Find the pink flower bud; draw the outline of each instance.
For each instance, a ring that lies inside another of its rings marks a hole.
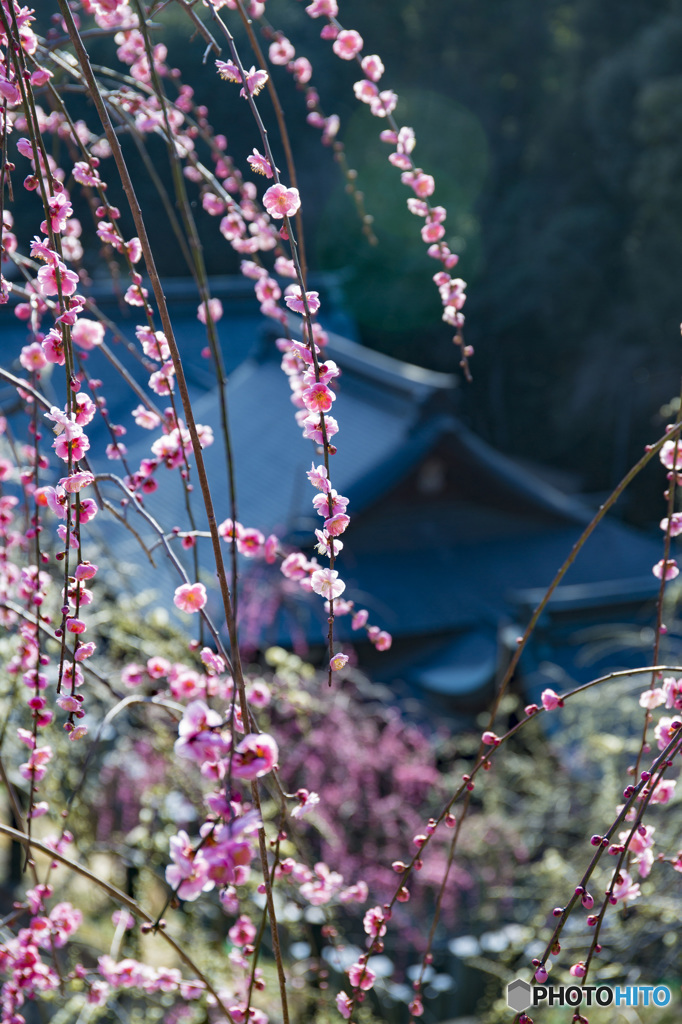
[[[98,566],[94,565],[87,561],[84,561],[77,566],[74,572],[75,580],[82,581],[92,579],[96,574],[98,570]]]
[[[496,746],[500,743],[500,739],[494,732],[490,731],[485,731],[482,735],[482,740],[483,744],[492,746]]]

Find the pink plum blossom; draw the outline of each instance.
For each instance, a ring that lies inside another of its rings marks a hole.
[[[652,571],[655,576],[659,579],[669,581],[676,578],[679,574],[679,569],[675,559],[668,559],[666,560],[661,560],[653,566]]]
[[[336,490],[332,488],[327,494],[323,493],[316,495],[312,500],[313,505],[319,515],[326,517],[330,515],[334,516],[340,513],[344,513],[350,500],[343,495],[339,495]]]
[[[336,996],[336,1005],[339,1012],[344,1019],[348,1020],[351,1015],[353,1003],[349,995],[344,992],[339,992]]]
[[[380,906],[375,906],[366,912],[363,919],[363,926],[366,934],[373,938],[378,938],[384,936],[387,930],[384,913]]]
[[[138,405],[132,412],[136,424],[144,429],[151,430],[155,429],[160,425],[161,420],[158,414],[152,410],[142,405]]]
[[[68,543],[70,548],[77,549],[80,545],[79,539],[73,531],[68,533]],[[63,543],[67,543],[67,533],[66,526],[60,525],[57,530],[57,533]]]
[[[200,653],[201,660],[209,674],[219,675],[225,672],[226,667],[225,662],[222,657],[206,646]]]
[[[169,673],[171,669],[171,664],[167,659],[160,656],[155,656],[147,660],[146,669],[150,678],[155,679],[165,678]]]
[[[318,363],[319,377],[319,382],[323,384],[327,384],[332,380],[338,376],[341,372],[336,363],[332,359],[327,359],[322,363]],[[304,380],[309,384],[315,383],[314,368],[309,367],[304,374]]]
[[[42,240],[36,235],[30,245],[30,255],[34,258],[45,260],[49,265],[56,266],[60,261],[60,256],[50,247],[48,238]],[[26,140],[29,151],[28,155],[32,155],[32,149],[30,143]]]
[[[385,69],[381,59],[377,54],[363,56],[361,63],[362,69],[365,75],[375,83],[382,77]]]
[[[219,298],[210,298],[208,301],[208,311],[213,322],[216,323],[223,317],[223,305]],[[207,319],[206,304],[202,303],[198,308],[197,313],[197,318],[203,325],[207,324]]]
[[[352,60],[361,50],[364,44],[362,38],[358,32],[354,30],[341,30],[338,34],[333,44],[333,50],[336,55],[342,59],[347,60]]]
[[[218,216],[225,212],[225,205],[224,201],[212,192],[205,192],[202,196],[202,206],[210,216]]]
[[[391,90],[385,90],[378,93],[374,98],[370,100],[370,110],[373,115],[380,118],[389,116],[396,108],[398,100],[397,94]]]
[[[98,507],[95,501],[91,499],[83,498],[74,503],[74,507],[78,512],[81,524],[85,524],[94,518],[98,511]]]
[[[247,157],[247,161],[252,168],[253,171],[264,176],[269,179],[273,177],[273,171],[270,163],[255,147],[251,156]]]
[[[278,65],[286,65],[295,57],[295,48],[285,36],[281,35],[269,47],[268,55],[271,63]]]
[[[152,373],[149,379],[149,386],[155,393],[161,396],[168,395],[172,393],[174,389],[174,379],[175,369],[171,361],[166,361],[161,369]]]
[[[551,689],[545,689],[541,695],[541,700],[543,707],[547,712],[563,706],[563,700]]]
[[[0,74],[0,96],[5,102],[11,106],[15,106],[21,103],[21,93],[18,87],[4,77],[4,75]]]
[[[260,531],[254,528],[243,528],[236,539],[237,548],[240,553],[247,557],[257,557],[262,555],[265,542],[265,537]]]
[[[64,489],[60,487],[55,488],[46,486],[43,491],[47,504],[51,511],[63,519],[67,518],[69,507],[69,502],[66,496]]]
[[[431,222],[424,225],[421,229],[421,235],[424,242],[428,244],[439,241],[445,234],[445,229],[443,224]]]
[[[86,350],[90,350],[101,344],[104,338],[105,330],[103,325],[97,321],[79,317],[75,322],[71,331],[71,335],[74,342],[81,348]]]
[[[337,571],[327,568],[316,570],[311,577],[311,585],[313,590],[317,593],[327,598],[332,599],[339,597],[344,591],[346,587],[345,582],[338,578],[339,575]]]
[[[666,709],[674,708],[682,709],[682,681],[672,677],[670,677],[663,680],[662,689],[665,696]]]
[[[644,691],[640,696],[639,701],[640,706],[651,710],[665,702],[665,694],[662,688],[655,688]]]
[[[424,173],[419,167],[413,170],[407,171],[401,175],[401,179],[404,184],[411,186],[417,196],[423,199],[433,194],[435,187],[435,182],[432,176]]]
[[[97,408],[94,402],[84,393],[81,392],[75,396],[74,407],[74,416],[76,424],[80,426],[84,426],[91,422],[95,415]],[[112,425],[112,428],[119,436],[126,432],[124,427]]]
[[[343,550],[344,544],[339,540],[332,540],[326,530],[320,530],[316,529],[315,534],[318,542],[315,548],[319,554],[329,557],[338,555]]]
[[[257,933],[257,929],[249,917],[245,915],[241,915],[230,929],[228,933],[230,939],[235,945],[242,946],[253,943]]]
[[[247,91],[252,96],[257,96],[268,80],[268,73],[253,66],[247,71],[245,70],[243,80],[239,67],[230,60],[224,61],[216,60],[215,64],[221,78],[237,83],[242,83],[245,78]],[[247,94],[243,86],[240,90],[240,96],[246,98]]]
[[[323,862],[317,862],[314,867],[314,875],[304,868],[302,874],[306,878],[299,890],[302,897],[315,906],[326,905],[339,890],[343,883],[343,876],[332,870]]]
[[[241,535],[243,528],[240,523],[233,523],[232,519],[227,518],[218,527],[218,532],[222,539],[229,543],[232,543],[233,539],[238,539]]]
[[[352,987],[367,991],[372,988],[376,979],[376,975],[366,964],[355,962],[348,970],[349,979]]]
[[[316,414],[310,414],[304,419],[303,424],[304,428],[303,437],[314,440],[319,445],[324,444],[324,436],[322,430],[322,421],[320,416]],[[324,423],[327,439],[328,440],[339,432],[338,422],[329,414],[325,414]]]
[[[161,331],[154,331],[146,325],[142,325],[137,327],[135,332],[146,356],[152,359],[163,362],[169,359],[170,355],[170,351],[165,334]]]
[[[73,177],[78,183],[86,186],[95,187],[101,184],[101,180],[96,170],[89,165],[86,161],[77,161],[74,165],[72,171]]]
[[[20,354],[20,362],[23,368],[28,371],[37,372],[45,367],[48,361],[45,353],[39,342],[35,342],[23,347]]]
[[[52,929],[52,940],[57,947],[63,947],[71,936],[80,926],[82,922],[82,912],[67,902],[56,904],[50,913],[49,918]]]
[[[201,849],[195,852],[187,832],[182,830],[170,838],[170,853],[173,863],[166,868],[166,881],[177,892],[181,899],[189,901],[195,900],[203,892],[212,890],[216,882],[208,876],[209,865],[203,854]]]
[[[331,409],[333,401],[336,399],[336,395],[323,383],[316,383],[305,389],[302,393],[302,397],[306,407],[311,412],[327,412]]]
[[[66,268],[61,261],[56,265],[48,265],[40,268],[37,275],[37,283],[42,295],[47,296],[57,295],[61,289],[63,295],[69,296],[75,293],[79,283],[78,275],[73,271]]]
[[[369,626],[367,629],[367,633],[370,640],[378,650],[386,650],[390,648],[392,644],[392,638],[390,634],[381,630],[376,626]]]
[[[217,760],[229,751],[229,741],[224,740],[221,734],[222,717],[202,700],[196,700],[188,704],[178,728],[178,738],[175,742],[174,749],[177,755],[201,763],[205,760]]]
[[[632,901],[638,898],[640,894],[640,888],[639,883],[634,883],[632,878],[628,872],[621,871],[619,877],[621,881],[617,881],[612,890],[613,896],[617,901]]]
[[[43,67],[39,67],[34,71],[32,72],[30,78],[31,84],[37,87],[45,85],[53,75],[51,71]]]
[[[366,624],[370,615],[366,609],[362,609],[357,612],[354,615],[351,622],[351,626],[353,630],[357,630],[363,628]]]
[[[661,717],[655,728],[654,732],[659,750],[664,750],[672,740],[674,735],[679,732],[680,720],[665,716]]]
[[[31,753],[29,761],[19,766],[19,772],[24,779],[37,783],[41,781],[46,773],[48,764],[52,758],[53,752],[49,745],[41,748],[35,748]]]
[[[664,442],[659,453],[659,458],[662,464],[668,469],[682,470],[682,441],[678,440],[671,440]]]
[[[232,765],[232,770],[235,777],[247,779],[254,779],[269,773],[276,764],[278,756],[278,748],[274,739],[267,734],[250,734],[244,737],[235,749]]]
[[[337,0],[314,0],[306,7],[306,11],[311,18],[325,17],[330,18],[335,18],[338,13],[338,9]]]
[[[198,612],[207,604],[207,595],[205,586],[201,583],[187,583],[176,588],[173,600],[176,607],[185,612],[191,614]]]
[[[300,84],[305,84],[310,81],[312,74],[312,66],[309,60],[304,57],[298,57],[289,64],[289,69],[292,73],[296,82]]]
[[[292,217],[301,208],[301,198],[297,188],[287,188],[283,185],[280,184],[276,185],[271,185],[263,197],[263,205],[270,215],[272,217],[279,219],[283,217]]]
[[[292,311],[304,315],[306,304],[309,312],[313,317],[319,308],[319,292],[305,292],[305,302],[299,285],[289,285],[285,292],[285,301]]]
[[[654,789],[651,798],[651,802],[655,804],[659,803],[664,804],[668,803],[674,795],[676,786],[676,780],[661,779]]]
[[[291,579],[301,579],[308,576],[310,564],[304,554],[300,552],[293,552],[284,559],[279,569],[285,577]]]
[[[345,531],[350,522],[350,517],[344,513],[336,513],[335,515],[325,520],[325,529],[330,536],[337,537]]]
[[[202,850],[207,863],[209,877],[219,885],[241,885],[248,881],[252,854],[252,844],[250,838],[262,825],[259,815],[254,809],[214,830],[208,822],[201,830],[205,840]]]
[[[316,792],[308,790],[304,788],[300,788],[295,795],[299,801],[298,805],[291,810],[291,818],[299,818],[306,814],[319,804],[320,800],[319,796]]]
[[[53,443],[53,447],[58,457],[67,463],[70,457],[74,461],[79,461],[90,448],[90,441],[82,431],[79,435],[73,435],[70,439],[67,433],[60,435]]]
[[[78,696],[64,695],[60,695],[56,700],[57,705],[63,710],[69,713],[79,711],[81,706],[81,701]]]
[[[273,564],[276,560],[278,551],[279,541],[278,537],[272,533],[266,538],[264,548],[264,556],[266,563]]]
[[[254,287],[254,291],[258,300],[263,303],[269,300],[278,300],[281,296],[281,289],[276,280],[265,274],[258,279]]]
[[[65,229],[67,219],[73,214],[73,209],[67,195],[62,191],[48,197],[48,205],[51,227],[54,232],[60,232]],[[40,229],[47,232],[44,222]]]
[[[145,301],[150,293],[139,285],[131,285],[123,297],[124,301],[128,303],[129,306],[143,306]]]
[[[313,461],[311,470],[306,473],[313,487],[325,493],[328,493],[331,485],[327,477],[327,471],[325,466],[321,465],[316,467]]]
[[[59,485],[63,487],[68,493],[78,493],[85,487],[91,485],[94,481],[94,475],[89,471],[80,471],[72,474],[68,477],[63,478],[59,481]]]
[[[379,91],[377,86],[372,82],[366,79],[354,83],[353,89],[356,97],[359,101],[369,104],[377,97]]]
[[[60,329],[55,326],[48,333],[41,344],[46,361],[58,365],[63,366],[65,362],[64,341],[63,336]]]

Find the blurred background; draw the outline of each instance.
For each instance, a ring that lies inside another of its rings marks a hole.
[[[387,66],[382,85],[400,94],[396,118],[417,131],[416,162],[436,178],[434,201],[448,207],[447,242],[462,256],[458,272],[468,283],[466,339],[476,350],[473,385],[462,389],[460,414],[479,435],[506,453],[548,463],[573,475],[562,482],[584,492],[610,490],[666,420],[658,411],[678,394],[682,260],[682,131],[682,5],[674,0],[568,0],[499,0],[434,3],[430,0],[344,1],[340,15],[343,25],[357,28]],[[337,60],[319,34],[320,22],[303,17],[301,7],[284,0],[268,0],[267,15],[311,59],[324,113],[340,115],[340,133],[380,243],[375,249],[366,242],[330,150],[320,147],[318,130],[304,124],[304,99],[284,69],[272,68],[289,126],[301,185],[311,269],[340,271],[344,309],[354,318],[361,343],[404,360],[451,373],[457,362],[430,277],[437,267],[425,257],[416,219],[406,210],[406,189],[389,186],[388,148],[376,139],[383,125],[352,97],[357,65]],[[169,57],[216,118],[215,79],[201,66],[202,39],[187,47],[185,22],[165,11],[159,19],[170,20]],[[246,154],[260,142],[246,105],[225,88],[225,122],[213,126],[227,135],[231,152]],[[658,497],[646,476],[633,491],[626,514],[640,524],[659,517]],[[209,273],[237,271],[237,258],[209,223],[205,236]],[[177,249],[165,245],[161,270],[172,277],[186,273]],[[266,92],[260,102],[266,122],[272,120]]]

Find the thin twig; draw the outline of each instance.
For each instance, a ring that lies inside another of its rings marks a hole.
[[[80,875],[104,891],[111,898],[129,910],[135,917],[148,924],[153,925],[154,919],[137,901],[84,866],[65,857],[45,844],[33,838],[29,839],[25,833],[0,823],[0,833],[8,836],[21,844],[28,849],[38,851],[53,861],[57,861],[73,872]],[[202,983],[231,1023],[235,1024],[234,1019],[225,1005],[218,992],[201,969],[178,942],[163,928],[156,932],[175,952],[182,961]]]

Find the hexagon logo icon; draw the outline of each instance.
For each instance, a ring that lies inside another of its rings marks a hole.
[[[523,979],[516,979],[507,986],[507,998],[508,1006],[517,1012],[525,1011],[532,1004],[532,992],[531,985]]]

